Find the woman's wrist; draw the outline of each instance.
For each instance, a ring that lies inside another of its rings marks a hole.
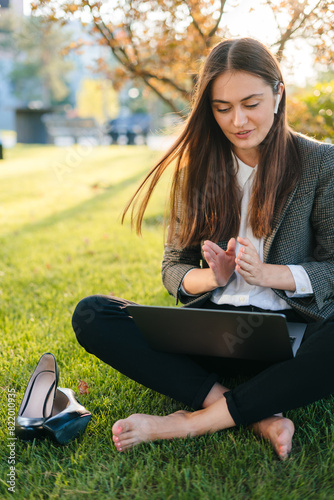
[[[271,288],[275,288],[281,290],[292,292],[296,292],[296,286],[294,278],[288,266],[284,265],[263,264],[264,268],[263,278],[261,286]]]
[[[188,272],[184,279],[182,283],[183,288],[188,294],[195,295],[211,291],[218,287],[217,283],[216,283],[214,274],[209,267],[204,269],[193,269]]]

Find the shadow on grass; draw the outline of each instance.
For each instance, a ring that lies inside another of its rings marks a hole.
[[[144,168],[137,174],[129,178],[125,179],[114,185],[110,184],[103,187],[104,191],[72,207],[55,214],[47,217],[36,222],[26,224],[19,228],[7,233],[4,233],[1,237],[1,239],[5,239],[8,237],[20,235],[24,236],[25,234],[34,232],[44,228],[49,228],[59,223],[75,217],[85,212],[95,211],[97,204],[102,203],[112,197],[117,196],[120,192],[133,184],[138,184],[143,178],[143,174],[148,170]],[[92,185],[92,188],[101,187]],[[120,206],[120,215],[123,207]]]

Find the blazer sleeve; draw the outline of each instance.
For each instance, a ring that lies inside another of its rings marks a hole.
[[[334,299],[334,147],[329,147],[323,156],[320,165],[311,218],[315,238],[314,245],[313,257],[307,261],[301,264],[308,274],[313,288],[315,300],[318,308],[321,309]]]
[[[162,281],[169,294],[175,297],[177,304],[178,300],[185,304],[193,300],[195,297],[188,297],[180,294],[179,289],[184,277],[188,271],[192,269],[201,268],[201,262],[202,258],[200,245],[181,249],[171,245],[166,245],[165,247],[161,271],[162,277]]]

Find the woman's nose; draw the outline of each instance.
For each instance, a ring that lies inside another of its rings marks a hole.
[[[247,115],[244,110],[243,110],[240,108],[235,108],[233,116],[233,122],[234,126],[238,128],[244,126],[247,122],[248,120]]]

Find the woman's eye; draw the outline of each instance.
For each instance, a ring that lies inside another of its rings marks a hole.
[[[247,104],[243,105],[248,109],[255,108],[259,105],[259,103],[255,103],[253,104]],[[218,109],[217,107],[216,111],[219,113],[227,113],[231,108]]]

